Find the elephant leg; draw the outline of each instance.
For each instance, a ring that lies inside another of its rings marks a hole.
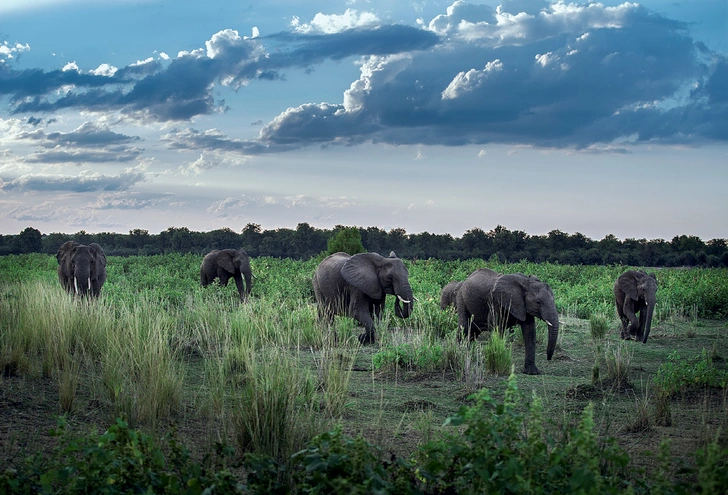
[[[247,294],[245,291],[245,287],[243,283],[242,277],[240,273],[236,273],[234,276],[234,281],[235,281],[240,298],[241,302],[245,302],[247,298]]]
[[[356,295],[352,294],[349,307],[349,314],[364,327],[364,333],[358,337],[360,343],[364,345],[374,343],[376,339],[375,336],[375,325],[370,312],[370,307],[371,301],[369,301],[360,294]]]
[[[639,322],[635,314],[634,301],[628,297],[625,300],[622,310],[623,330],[621,335],[623,339],[631,339],[636,334]]]
[[[528,321],[521,323],[521,327],[524,341],[525,351],[524,374],[536,375],[540,374],[540,370],[536,367],[535,360],[536,334],[536,329],[535,320],[531,319]]]
[[[219,269],[218,272],[219,284],[222,286],[227,286],[228,281],[230,277],[230,274],[226,271],[222,269]]]
[[[471,313],[466,309],[464,304],[458,306],[458,324],[457,339],[459,343],[464,336],[470,340],[470,336],[472,331],[472,327],[473,323],[471,319]]]

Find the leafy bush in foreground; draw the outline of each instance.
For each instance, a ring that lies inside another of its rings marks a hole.
[[[342,434],[340,428],[317,436],[285,463],[261,454],[246,454],[244,462],[247,478],[244,483],[226,466],[232,450],[219,446],[215,455],[201,464],[191,461],[188,452],[172,437],[166,437],[163,449],[148,435],[130,429],[124,421],[118,420],[103,434],[74,440],[64,433],[63,422],[55,435],[60,437],[60,445],[48,456],[37,454],[16,469],[6,469],[0,476],[0,494],[141,493],[201,494],[206,493],[251,493],[258,494],[319,493],[444,494],[455,493],[577,493],[581,494],[622,493],[704,494],[725,493],[728,488],[728,449],[721,448],[717,439],[696,452],[696,468],[682,468],[685,478],[671,479],[672,465],[667,442],[660,445],[660,466],[648,475],[626,471],[630,457],[611,440],[602,443],[595,431],[591,404],[585,408],[578,426],[564,429],[563,437],[556,439],[546,431],[541,400],[534,396],[529,407],[525,407],[515,377],[511,374],[503,403],[498,403],[486,388],[475,394],[475,405],[463,407],[445,422],[455,430],[420,447],[410,461],[392,456],[391,461],[383,461],[381,450],[360,437],[353,439]]]

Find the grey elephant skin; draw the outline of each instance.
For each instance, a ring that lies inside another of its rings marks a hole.
[[[622,339],[629,339],[633,338],[644,343],[647,342],[651,328],[652,317],[656,303],[657,280],[654,274],[649,274],[644,271],[628,270],[618,277],[613,287],[617,312],[621,321],[621,330],[620,335]]]
[[[252,290],[252,272],[249,258],[246,252],[241,249],[225,249],[221,250],[213,250],[205,256],[202,262],[200,270],[200,283],[203,288],[213,283],[217,277],[221,286],[226,286],[230,278],[234,278],[241,301],[245,301]]]
[[[412,291],[408,279],[408,272],[403,262],[393,252],[387,258],[375,253],[362,253],[351,256],[343,252],[338,252],[327,257],[319,265],[313,277],[313,286],[318,308],[319,318],[329,324],[333,323],[334,315],[345,315],[356,319],[364,328],[364,333],[359,336],[359,341],[363,344],[373,343],[375,339],[375,328],[374,319],[379,318],[384,307],[387,294],[396,295],[395,314],[401,318],[408,318],[412,313],[414,301]]]
[[[453,281],[445,285],[441,291],[440,306],[441,310],[445,310],[449,307],[456,308],[456,299],[457,293],[463,282],[461,281]]]
[[[100,245],[93,243],[87,246],[74,241],[66,241],[59,249],[56,256],[59,264],[57,271],[60,284],[70,293],[82,296],[88,296],[99,297],[106,278],[106,258],[103,250]]]
[[[471,340],[475,340],[481,331],[487,330],[511,328],[517,324],[521,326],[525,347],[525,359],[523,372],[527,374],[540,374],[535,362],[536,330],[535,320],[536,316],[546,322],[548,326],[547,360],[551,360],[556,346],[559,328],[558,315],[551,287],[533,275],[529,276],[520,273],[510,274],[501,274],[486,268],[475,271],[464,281],[457,292],[458,327],[460,331]]]

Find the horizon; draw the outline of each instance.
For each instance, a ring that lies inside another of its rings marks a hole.
[[[574,3],[538,0],[386,2],[382,0],[345,0],[300,4],[277,0],[261,5],[232,4],[226,1],[112,0],[98,4],[80,0],[45,0],[31,3],[12,0],[0,4],[0,233],[13,236],[30,225],[42,232],[127,232],[136,228],[158,233],[176,225],[200,232],[256,222],[267,231],[307,223],[322,230],[350,224],[461,236],[470,229],[490,230],[501,224],[535,236],[558,230],[597,239],[668,239],[685,234],[705,240],[727,238],[728,193],[728,3],[723,0]]]
[[[677,237],[696,237],[704,243],[714,240],[728,240],[728,239],[719,237],[707,239],[688,233],[678,234],[669,237],[647,238],[626,237],[622,238],[610,233],[600,238],[595,238],[578,231],[570,232],[559,229],[551,229],[546,232],[537,234],[523,231],[527,237],[548,237],[551,232],[557,231],[569,236],[582,235],[592,241],[599,242],[611,236],[620,242],[631,240],[651,242],[661,240],[668,242]],[[184,226],[170,226],[158,232],[152,232],[145,229],[131,229],[126,232],[104,231],[93,232],[84,230],[73,232],[44,232],[31,225],[25,228],[33,228],[41,232],[42,236],[57,234],[65,235],[71,237],[82,232],[88,235],[110,234],[119,235],[131,235],[132,231],[138,230],[145,231],[150,235],[157,236],[163,232],[172,229],[188,228]],[[255,222],[248,222],[251,224],[260,225],[261,232],[281,230],[282,229],[296,231],[298,226],[304,223],[317,230],[333,230],[337,227],[353,227],[366,230],[370,228],[376,228],[388,232],[402,227],[395,227],[391,229],[382,229],[376,226],[337,225],[330,228],[323,228],[312,225],[307,222],[300,222],[294,227],[285,227],[267,228]],[[426,233],[437,236],[444,235],[449,235],[455,239],[459,239],[469,232],[479,229],[485,233],[494,232],[499,226],[510,232],[519,232],[519,229],[510,229],[506,226],[500,224],[490,229],[475,226],[459,235],[455,235],[448,232],[431,232],[427,231],[415,232],[410,232],[405,229],[406,235],[420,235]],[[241,236],[246,225],[238,231],[230,227],[222,227],[215,229],[203,230],[187,229],[191,232],[209,233],[213,231],[227,229]],[[8,236],[17,235],[22,231],[9,234],[0,234]]]

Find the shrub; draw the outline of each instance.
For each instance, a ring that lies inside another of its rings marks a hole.
[[[359,229],[355,227],[347,227],[340,230],[333,236],[329,240],[327,244],[327,250],[326,254],[329,255],[339,252],[344,252],[352,255],[365,252],[367,250],[362,246],[361,235]]]
[[[668,397],[692,387],[715,387],[726,388],[728,384],[728,371],[718,369],[714,366],[711,353],[703,349],[700,358],[682,360],[676,350],[668,355],[667,362],[659,368],[654,379],[659,395],[664,395]]]

